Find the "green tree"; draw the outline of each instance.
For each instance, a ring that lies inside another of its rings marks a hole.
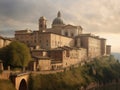
[[[5,47],[1,49],[0,50],[0,59],[2,59],[5,65],[6,66],[11,65],[9,66],[16,67],[22,67],[24,69],[28,64],[31,59],[31,57],[29,49],[25,44],[15,41],[12,42],[12,43]]]

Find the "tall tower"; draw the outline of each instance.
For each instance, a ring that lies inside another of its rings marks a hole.
[[[39,32],[45,32],[46,28],[47,28],[46,21],[47,21],[45,17],[41,16],[43,17],[40,17],[39,22]]]
[[[100,39],[101,41],[101,54],[102,56],[106,55],[106,39],[102,38]]]

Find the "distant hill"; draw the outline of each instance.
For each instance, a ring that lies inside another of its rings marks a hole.
[[[120,53],[113,53],[111,54],[115,56],[114,57],[120,61]]]

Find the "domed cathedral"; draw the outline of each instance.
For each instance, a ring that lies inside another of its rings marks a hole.
[[[65,24],[60,11],[58,11],[57,16],[53,21],[52,24],[52,28],[47,29],[46,32],[50,32],[62,35],[69,37],[73,37],[77,36],[82,33],[82,27],[80,26],[74,26],[69,24],[67,25]]]
[[[82,33],[82,29],[83,30],[81,26],[76,26],[68,24],[65,24],[60,11],[57,14],[57,16],[52,22],[51,28],[47,28],[47,24],[46,23],[47,21],[45,17],[40,17],[39,22],[39,30],[36,30],[34,31],[26,29],[27,30],[19,30],[15,31],[15,39],[26,44],[30,48],[32,57],[36,60],[37,57],[38,59],[38,60],[37,62],[40,70],[45,69],[43,70],[59,69],[72,66],[75,65],[79,64],[85,61],[85,62],[89,62],[86,60],[93,60],[93,58],[109,55],[111,54],[111,46],[106,44],[106,39],[100,37],[92,34],[90,33]],[[39,62],[43,62],[42,63],[38,63],[39,60]],[[1,42],[3,42],[2,40]]]
[[[52,28],[62,26],[66,25],[64,23],[64,21],[61,17],[61,12],[59,11],[56,18],[53,20],[52,24]]]

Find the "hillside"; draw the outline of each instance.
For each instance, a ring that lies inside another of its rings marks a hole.
[[[62,73],[53,74],[45,75],[31,75],[30,79],[29,88],[31,90],[75,90],[83,86],[85,87],[89,85],[91,82],[95,82],[104,83],[110,82],[115,79],[117,80],[120,76],[120,63],[116,60],[115,60],[113,56],[109,56],[111,57],[104,57],[97,59],[96,59],[92,62],[88,63],[83,66],[80,66],[76,68],[72,68],[68,71],[66,71]]]
[[[1,80],[0,78],[0,90],[16,90],[14,86],[11,82],[10,80]]]

